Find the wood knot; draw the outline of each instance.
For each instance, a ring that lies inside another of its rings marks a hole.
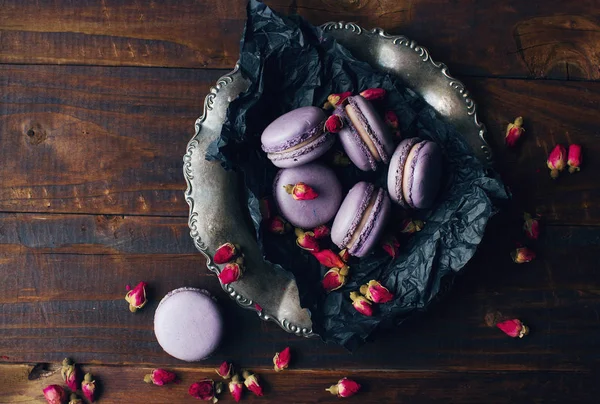
[[[33,145],[37,145],[41,143],[46,140],[47,136],[46,132],[39,123],[31,124],[31,128],[27,129],[26,134],[29,144]]]

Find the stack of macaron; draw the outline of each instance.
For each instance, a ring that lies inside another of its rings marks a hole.
[[[433,205],[440,186],[442,169],[442,152],[436,143],[418,138],[404,139],[397,147],[388,127],[374,106],[367,98],[360,95],[350,95],[338,101],[332,114],[329,118],[323,109],[311,106],[295,109],[279,117],[264,130],[261,137],[262,148],[274,165],[280,168],[273,183],[273,194],[275,205],[283,217],[294,226],[304,229],[310,229],[329,222],[333,219],[330,239],[341,249],[346,249],[353,256],[362,257],[370,253],[386,229],[392,210],[392,201],[406,209],[425,209]],[[356,167],[363,171],[374,171],[387,165],[387,190],[378,187],[362,180],[353,186],[342,201],[343,194],[342,187],[333,170],[317,160],[330,150],[338,137],[345,152]]]

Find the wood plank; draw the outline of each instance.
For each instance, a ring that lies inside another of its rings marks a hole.
[[[494,373],[488,372],[402,372],[335,370],[305,371],[290,369],[280,373],[267,369],[257,369],[265,387],[265,396],[258,398],[246,392],[243,402],[279,403],[288,402],[293,391],[293,403],[336,403],[340,400],[324,390],[346,375],[363,385],[360,393],[343,401],[350,403],[471,403],[541,402],[593,402],[599,391],[595,375],[591,373],[525,372]],[[188,395],[187,389],[193,382],[206,378],[218,379],[212,368],[173,368],[182,382],[164,386],[153,386],[142,383],[143,376],[153,369],[145,367],[87,365],[82,368],[94,374],[98,384],[102,386],[99,402],[119,402],[151,404],[198,402]],[[63,385],[57,365],[50,366],[44,376],[29,380],[32,365],[0,365],[0,382],[4,381],[4,394],[0,398],[0,402],[18,402],[45,403],[42,394],[43,388],[50,384]],[[234,402],[228,391],[219,396],[219,402]]]
[[[0,151],[0,212],[22,212],[128,214],[187,216],[188,208],[182,196],[185,185],[181,174],[182,158],[187,142],[193,133],[193,123],[201,113],[204,96],[210,86],[223,71],[55,66],[0,66],[0,135],[3,145]],[[571,224],[600,224],[600,206],[594,203],[600,196],[595,175],[600,171],[599,163],[591,157],[600,153],[600,145],[597,141],[597,110],[600,103],[600,84],[595,82],[569,82],[470,78],[466,83],[480,107],[481,118],[486,122],[503,176],[522,205],[543,215],[548,222]],[[557,181],[550,181],[545,164],[547,154],[555,142],[583,144],[585,168],[578,174],[561,176]],[[519,115],[525,116],[526,133],[522,143],[515,150],[507,150],[503,144],[505,125]]]
[[[278,11],[287,14],[297,12],[314,24],[341,20],[357,22],[367,28],[379,26],[394,34],[404,34],[430,49],[435,58],[448,64],[454,73],[485,76],[541,77],[596,80],[600,78],[598,48],[600,42],[599,9],[594,1],[567,2],[552,0],[543,3],[509,0],[501,3],[468,1],[452,2],[436,0],[340,0],[269,0],[268,4]],[[72,2],[64,0],[50,2],[6,0],[0,18],[0,63],[82,64],[97,65],[231,68],[238,58],[239,42],[245,19],[244,3],[237,0],[215,1],[153,1],[148,4],[135,1]]]
[[[288,345],[296,352],[296,368],[301,369],[341,368],[458,371],[590,371],[598,368],[600,354],[598,350],[600,297],[600,275],[596,269],[600,250],[600,229],[595,227],[550,226],[544,229],[541,242],[532,244],[540,258],[527,265],[514,265],[508,254],[513,247],[520,220],[504,216],[492,222],[480,250],[444,302],[392,332],[383,333],[351,355],[341,348],[287,334],[274,324],[259,321],[254,313],[241,309],[221,291],[216,279],[204,269],[204,259],[194,250],[183,218],[128,217],[107,219],[101,216],[64,215],[1,214],[0,222],[0,361],[19,362],[59,362],[64,356],[73,356],[82,363],[176,365],[181,363],[162,352],[153,335],[152,317],[159,299],[172,289],[183,286],[206,288],[217,297],[226,318],[227,337],[218,351],[201,366],[215,366],[225,359],[240,361],[251,367],[269,367],[273,353]],[[514,340],[484,325],[485,312],[497,309],[507,315],[519,317],[531,326],[532,334],[522,340]],[[124,284],[141,281],[150,282],[150,303],[137,314],[129,313],[124,299]]]

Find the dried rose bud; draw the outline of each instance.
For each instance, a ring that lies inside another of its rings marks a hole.
[[[345,285],[347,276],[349,271],[347,266],[341,269],[335,268],[330,268],[324,276],[322,280],[322,285],[324,289],[327,293],[338,289]]]
[[[316,239],[321,239],[326,237],[330,235],[330,228],[326,225],[320,225],[312,230],[313,234]]]
[[[330,393],[339,397],[349,397],[357,393],[360,389],[361,385],[354,381],[344,377],[343,379],[339,380],[337,384],[332,386],[325,390],[330,392]]]
[[[312,200],[317,198],[318,194],[313,188],[306,184],[302,182],[298,182],[297,184],[289,184],[284,186],[287,193],[292,195],[295,200]]]
[[[275,371],[279,372],[287,368],[291,359],[290,347],[286,347],[282,352],[276,353],[273,359],[274,367]]]
[[[296,244],[301,248],[310,251],[319,251],[320,249],[319,243],[316,238],[314,233],[310,231],[306,232],[299,228],[296,228],[295,231],[296,237],[297,235]]]
[[[91,373],[86,373],[84,377],[84,379],[81,384],[81,388],[84,395],[88,400],[88,401],[93,402],[95,401],[95,391],[96,387],[95,380],[93,380]]]
[[[375,280],[370,280],[368,284],[360,286],[360,292],[369,300],[375,303],[385,303],[389,302],[393,300],[394,296],[388,289],[383,286],[379,282]]]
[[[150,374],[145,375],[144,382],[160,386],[174,382],[176,379],[176,374],[172,372],[162,369],[158,368],[153,370]]]
[[[339,254],[338,254],[345,264],[346,263],[347,263],[350,258],[350,253],[349,255],[348,249],[344,249],[340,251]]]
[[[64,404],[67,398],[66,393],[62,387],[58,385],[50,385],[43,389],[43,393],[46,400],[48,404]]]
[[[346,268],[347,266],[340,256],[331,250],[329,249],[326,249],[318,251],[311,251],[311,254],[317,258],[320,263],[326,267],[331,268]]]
[[[215,384],[213,380],[207,378],[194,383],[189,387],[188,392],[192,397],[205,401],[211,401],[216,402],[218,401],[215,396]]]
[[[393,135],[396,140],[400,140],[402,137],[402,135],[400,131],[399,130],[395,130],[397,131],[394,131]]]
[[[581,146],[576,144],[570,144],[568,152],[568,159],[567,163],[569,167],[569,171],[571,174],[580,171],[580,167],[582,159],[581,154]]]
[[[327,132],[334,133],[339,133],[343,126],[343,122],[340,116],[334,114],[330,116],[326,119],[325,125],[325,129]]]
[[[388,235],[381,241],[381,245],[388,255],[390,255],[394,260],[399,254],[399,250],[400,244],[396,237],[392,235]]]
[[[242,396],[243,390],[243,384],[240,380],[240,379],[239,375],[235,374],[229,383],[229,390],[231,394],[236,402],[239,402]]]
[[[521,338],[529,333],[529,328],[523,324],[520,320],[516,319],[512,319],[503,321],[495,325],[506,334],[512,337],[517,337]]]
[[[392,110],[388,110],[385,114],[385,122],[389,127],[393,129],[397,129],[399,126],[399,122],[397,114]]]
[[[526,247],[520,247],[522,248],[518,248],[510,254],[514,262],[520,264],[529,262],[536,258],[536,256],[535,252]]]
[[[269,198],[265,197],[266,198],[262,198],[259,202],[259,207],[263,222],[264,221],[266,221],[270,219],[272,215],[272,211],[271,202]]]
[[[337,107],[339,105],[344,101],[350,96],[352,95],[352,92],[348,91],[347,92],[343,92],[338,94],[330,94],[327,99],[327,102],[331,104],[333,107]]]
[[[370,88],[361,92],[360,95],[364,98],[368,100],[380,100],[384,98],[386,94],[386,90],[382,88]]]
[[[418,232],[422,230],[424,226],[424,222],[420,220],[413,220],[409,218],[407,218],[402,223],[400,228],[400,232],[404,234],[412,234],[416,232]]]
[[[566,151],[563,145],[558,144],[551,152],[547,160],[547,165],[551,172],[550,174],[552,179],[556,179],[561,171],[565,170],[566,164]]]
[[[68,358],[65,358],[62,363],[61,371],[61,375],[63,379],[67,385],[72,391],[77,391],[80,380],[80,373],[78,368],[72,360]]]
[[[259,383],[258,376],[249,372],[250,371],[244,371],[243,374],[244,381],[244,385],[257,396],[263,396],[263,392],[262,387]]]
[[[523,229],[527,237],[531,239],[537,240],[539,236],[540,231],[539,222],[539,218],[534,218],[528,213],[524,213],[524,222]]]
[[[354,308],[360,313],[366,316],[373,316],[373,307],[370,301],[356,292],[351,292],[350,297],[353,303]]]
[[[228,263],[223,267],[218,275],[218,277],[222,284],[226,285],[236,281],[240,279],[242,275],[244,270],[243,261],[240,256],[235,262]]]
[[[218,247],[215,253],[214,258],[214,264],[224,264],[231,261],[237,257],[238,253],[238,248],[233,244],[228,242]]]
[[[82,398],[81,400],[75,393],[72,393],[70,396],[70,400],[68,404],[83,404]]]
[[[145,286],[146,288],[147,283],[142,281],[134,288],[130,290],[128,284],[127,288],[128,291],[124,299],[129,303],[129,308],[131,312],[135,312],[139,309],[143,308],[147,302]]]
[[[323,104],[322,108],[327,111],[328,110],[330,110],[334,108],[334,106],[328,101],[327,101]]]
[[[229,379],[231,376],[233,372],[233,366],[232,364],[227,362],[228,361],[224,361],[216,371],[221,377],[225,379]]]
[[[291,227],[283,218],[279,216],[275,216],[270,220],[268,222],[268,229],[271,233],[278,234],[284,234],[288,233],[291,229]]]
[[[347,155],[341,151],[336,151],[333,156],[333,160],[332,161],[333,165],[341,167],[345,167],[349,165],[350,165],[351,162]]]
[[[505,141],[506,145],[510,147],[514,147],[516,143],[519,139],[525,130],[522,126],[523,124],[523,117],[517,117],[513,123],[509,123],[506,130],[505,137]]]

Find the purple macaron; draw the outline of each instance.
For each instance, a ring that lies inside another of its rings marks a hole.
[[[442,155],[440,147],[434,142],[417,138],[410,138],[402,141],[396,149],[390,162],[387,179],[388,191],[392,200],[405,208],[426,209],[431,207],[439,191],[442,172]]]
[[[166,353],[178,359],[191,362],[201,360],[209,356],[217,348],[223,333],[223,324],[220,312],[215,302],[206,291],[194,288],[183,287],[172,291],[163,298],[157,307],[154,318],[154,329],[155,335],[160,345]]]
[[[293,110],[281,116],[274,121],[263,131],[261,138],[263,152],[267,152],[267,156],[275,166],[283,168],[294,167],[302,165],[315,160],[327,152],[335,142],[335,135],[324,130],[324,125],[327,117],[321,108],[310,106]]]
[[[351,161],[362,171],[375,171],[380,162],[387,164],[394,150],[394,144],[389,130],[371,103],[361,96],[349,96],[341,105],[337,107],[334,113],[342,118],[343,126],[339,133],[339,137],[343,147]]]
[[[375,245],[382,234],[391,211],[391,203],[386,191],[366,182],[359,182],[353,186],[345,198],[335,218],[331,231],[331,240],[341,249],[347,248],[350,254],[357,257],[362,257],[368,254]]]
[[[310,229],[326,223],[334,218],[342,199],[342,190],[341,185],[334,172],[324,165],[317,163],[312,163],[297,167],[281,169],[277,174],[273,186],[274,199],[281,215],[293,225],[305,229]],[[289,187],[299,183],[304,183],[313,189],[318,195],[315,199],[307,200],[297,200],[288,191]]]

